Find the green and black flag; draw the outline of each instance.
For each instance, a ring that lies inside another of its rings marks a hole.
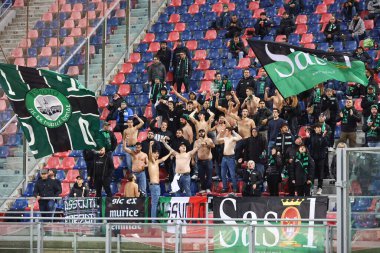
[[[296,95],[312,88],[316,85],[325,81],[333,79],[344,82],[355,82],[366,86],[368,83],[365,73],[365,66],[363,62],[341,53],[328,53],[323,51],[304,48],[293,46],[289,44],[264,41],[248,40],[249,44],[257,58],[272,80],[281,94],[285,97]]]
[[[42,69],[29,68],[15,65],[5,64],[0,64],[0,83],[8,98],[17,116],[30,148],[35,158],[40,158],[56,152],[61,152],[69,150],[77,150],[98,148],[101,140],[99,133],[99,129],[100,125],[98,108],[94,93],[86,89],[75,79],[65,75]]]

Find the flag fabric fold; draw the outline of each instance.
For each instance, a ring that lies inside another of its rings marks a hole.
[[[320,83],[333,79],[344,82],[355,82],[366,86],[369,83],[365,73],[365,65],[362,61],[352,58],[350,55],[338,53],[332,53],[294,46],[289,44],[255,40],[247,40],[250,46],[254,52],[259,62],[264,68],[279,91],[285,98],[291,96],[296,95],[311,88]]]
[[[0,83],[19,121],[21,127],[29,144],[29,146],[35,158],[41,158],[50,154],[70,150],[95,149],[102,145],[102,139],[99,133],[100,122],[98,108],[94,93],[86,89],[74,78],[48,70],[31,68],[20,66],[0,63]]]

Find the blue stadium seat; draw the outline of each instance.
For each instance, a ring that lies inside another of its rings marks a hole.
[[[317,48],[318,50],[327,51],[328,47],[329,47],[328,43],[324,43],[326,42],[322,43],[318,43],[317,45]]]
[[[144,62],[151,62],[153,59],[153,53],[147,52],[146,52],[142,54],[141,61]]]
[[[38,60],[38,62],[37,67],[39,68],[44,67],[48,67],[48,66],[50,62],[50,58],[48,57],[40,57]]]
[[[196,21],[200,21],[204,20],[203,14],[200,12],[198,13],[197,13],[192,16],[192,20]]]
[[[229,60],[228,59],[225,63],[225,67],[227,68],[231,68],[229,69],[234,68],[237,66],[237,60],[235,58],[233,58]]]
[[[318,34],[314,34],[314,42],[318,43],[322,43],[326,42],[326,36],[322,33],[316,33]]]
[[[138,114],[136,115],[141,116],[143,115],[143,111],[141,107],[139,106],[135,106],[137,107],[131,107],[132,110],[134,114]]]
[[[183,5],[181,6],[180,6],[176,8],[176,13],[178,14],[182,14],[180,15],[187,13],[187,11],[188,7]]]
[[[175,14],[175,10],[176,11],[174,6],[169,6],[167,7],[165,12],[169,15],[173,14],[174,12]]]
[[[160,15],[157,21],[157,23],[167,23],[169,18],[167,14],[165,13],[164,13]]]
[[[219,50],[217,49],[210,49],[207,56],[207,59],[213,60],[216,59],[220,59]]]
[[[34,28],[36,30],[40,30],[45,28],[45,22],[40,20],[38,20],[35,25]]]
[[[197,48],[201,50],[208,49],[211,47],[210,42],[207,40],[200,40],[199,39]]]
[[[61,181],[65,179],[66,177],[65,172],[62,170],[57,170],[56,177],[57,179]]]
[[[345,49],[350,51],[354,51],[357,47],[357,45],[356,41],[346,41],[345,45]]]
[[[64,12],[60,12],[59,15],[59,19],[62,23],[63,22],[69,18],[69,13]]]
[[[311,24],[319,24],[319,23],[321,16],[317,14],[312,14],[308,16],[308,22],[309,26]]]
[[[113,153],[114,156],[125,156],[125,153],[123,149],[123,144],[119,144],[116,148],[114,152]]]
[[[194,70],[192,74],[192,75],[191,79],[196,80],[202,80],[204,74],[203,71],[195,70]]]
[[[13,135],[9,135],[7,139],[6,145],[9,146],[17,146],[22,145],[22,136],[19,134],[15,134]]]
[[[354,212],[364,212],[369,210],[367,209],[371,206],[372,200],[372,198],[355,198],[353,203],[351,203],[351,210]]]
[[[53,30],[51,29],[43,29],[41,35],[42,38],[48,38],[53,37]]]
[[[168,36],[168,33],[162,32],[157,32],[159,33],[154,33],[156,34],[155,39],[155,40],[159,42],[163,41],[167,41],[166,40]]]
[[[187,23],[193,20],[194,20],[191,14],[187,13],[181,15],[181,19],[180,22],[185,23]]]
[[[82,170],[87,169],[87,165],[83,157],[79,157],[74,167],[73,168],[77,170]]]
[[[34,41],[33,46],[33,47],[37,48],[44,47],[46,45],[45,42],[45,38],[40,38],[42,37],[38,38]]]
[[[223,47],[223,40],[219,38],[215,39],[215,40],[211,42],[211,48],[216,48],[218,49]]]
[[[164,32],[168,32],[168,33],[174,30],[174,24],[169,23],[165,23],[163,24],[162,25],[162,31]]]
[[[68,30],[65,28],[61,28],[60,31],[60,37],[67,37],[68,35]]]
[[[205,18],[210,15],[210,13],[216,14],[216,13],[210,11],[212,11],[212,7],[211,4],[206,3],[206,4],[200,6],[199,12],[202,13],[204,13]]]
[[[136,63],[134,66],[133,71],[136,73],[140,73],[144,72],[145,68],[146,68],[144,62],[138,62],[140,63]]]
[[[154,24],[153,24],[150,30],[152,33],[158,33],[163,32],[162,23],[156,23]]]
[[[59,56],[65,56],[67,54],[66,49],[65,47],[60,47],[59,50]]]
[[[25,189],[24,193],[23,194],[24,197],[32,197],[33,195],[34,188],[35,184],[34,182],[29,182]]]
[[[192,35],[191,32],[192,31],[186,30],[182,32],[181,35],[180,34],[182,40],[185,41],[191,40]]]
[[[49,25],[50,29],[57,30],[60,26],[58,20],[54,20],[50,22],[50,27]],[[47,26],[46,27],[47,29]]]
[[[320,34],[320,28],[318,24],[312,24],[314,25],[309,25],[308,28],[308,33],[312,33],[314,36],[318,34],[319,32]]]
[[[199,40],[204,38],[204,32],[202,31],[193,31],[192,36],[193,39],[195,40]]]
[[[141,84],[131,84],[131,93],[136,94],[140,94],[144,92],[143,88]]]
[[[336,52],[342,52],[343,50],[343,43],[340,41],[335,41],[334,43],[333,41],[333,45],[334,47]]]
[[[291,34],[288,39],[288,42],[293,45],[298,44],[299,40],[299,35],[295,34]]]
[[[131,107],[137,106],[136,105],[135,97],[134,95],[130,95],[126,97],[126,101],[128,106]]]
[[[118,191],[118,187],[116,182],[111,182],[110,186],[112,194],[113,195],[115,195]]]
[[[217,38],[223,38],[221,39],[225,38],[225,36],[227,32],[227,30],[219,30],[217,36]]]
[[[72,150],[69,156],[72,157],[83,157],[83,151],[79,150]]]
[[[130,83],[130,84],[134,83],[138,83],[138,77],[137,73],[133,73],[133,72],[131,73],[126,76],[125,83]]]
[[[38,48],[31,47],[29,48],[28,49],[28,56],[31,57],[37,57],[38,52],[37,49]]]
[[[215,59],[213,60],[212,61],[210,67],[210,69],[220,70],[218,69],[222,68],[223,64],[223,63],[222,59]]]
[[[18,198],[20,199],[16,199],[16,200],[13,204],[11,208],[11,210],[17,211],[24,210],[25,210],[25,209],[28,205],[28,200],[23,198]]]
[[[101,94],[107,96],[111,96],[117,92],[118,88],[118,86],[116,85],[106,85],[104,92]]]

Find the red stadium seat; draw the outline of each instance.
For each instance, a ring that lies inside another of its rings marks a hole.
[[[323,0],[323,3],[327,5],[330,5],[335,3],[335,0]]]
[[[125,75],[123,73],[119,73],[115,75],[112,82],[110,83],[112,84],[119,85],[124,83],[125,79]]]
[[[172,0],[170,4],[170,6],[173,6],[178,7],[182,5],[182,4],[181,0]]]
[[[370,30],[374,29],[374,20],[364,20],[365,26],[365,28],[366,30]]]
[[[61,6],[61,12],[71,12],[72,11],[71,6],[71,4],[64,4],[62,5]]]
[[[77,27],[76,28],[72,28],[71,32],[69,36],[72,37],[80,37],[82,36],[82,32],[81,28]]]
[[[130,94],[131,90],[131,89],[130,85],[126,84],[121,84],[119,87],[118,94],[120,94],[122,96],[126,96]]]
[[[194,55],[193,60],[199,61],[197,60],[202,60],[206,59],[206,50],[196,50]]]
[[[280,7],[277,13],[277,16],[281,16],[282,18],[284,11],[285,13],[285,8],[284,7]]]
[[[67,75],[72,76],[78,76],[80,74],[79,69],[79,67],[77,66],[70,66],[68,69]]]
[[[79,172],[79,170],[69,170],[67,173],[66,178],[61,182],[68,183],[75,183],[76,181],[76,177],[80,175]]]
[[[82,19],[82,13],[78,11],[73,11],[72,13],[71,11],[70,20],[78,20]]]
[[[203,80],[209,81],[213,81],[215,78],[216,70],[206,70],[204,76]]]
[[[138,134],[138,142],[141,142],[147,139],[147,136],[148,132],[146,131],[140,131]]]
[[[287,40],[286,35],[277,35],[275,41],[278,42],[283,42]]]
[[[197,68],[195,69],[200,70],[208,70],[210,67],[210,61],[208,60],[203,60],[199,61],[199,64]]]
[[[260,3],[257,1],[251,1],[249,4],[248,9],[249,7],[249,10],[255,11],[253,10],[259,9],[259,7]]]
[[[199,5],[197,4],[191,4],[193,5],[189,6],[188,13],[192,15],[193,15],[199,12]]]
[[[217,38],[217,34],[216,30],[208,30],[205,35],[204,39],[207,40],[215,40]]]
[[[105,108],[109,103],[109,98],[106,96],[99,96],[97,100],[98,107],[101,108]]]
[[[71,47],[75,45],[75,42],[73,37],[65,37],[63,42],[62,45],[62,46]]]
[[[307,25],[301,24],[299,25],[297,25],[296,30],[295,29],[294,34],[298,34],[301,35],[307,33],[308,28]]]
[[[50,37],[49,42],[47,46],[52,47],[57,47],[58,45],[58,38],[51,38]]]
[[[165,81],[168,82],[173,82],[174,78],[173,76],[173,72],[167,72],[166,79]]]
[[[304,44],[304,48],[315,49],[316,49],[316,45],[313,43],[306,43],[308,44]]]
[[[192,51],[197,49],[197,41],[195,40],[190,40],[186,42],[186,47],[191,51]]]
[[[63,28],[70,29],[74,28],[75,26],[74,20],[65,20],[63,27]]]
[[[230,0],[220,0],[217,2],[223,3],[221,4],[226,4],[230,3]]]
[[[308,15],[298,15],[295,22],[296,25],[301,24],[307,24],[308,17],[306,16]]]
[[[115,17],[120,18],[125,18],[126,16],[126,14],[125,9],[120,9],[116,11],[115,16]]]
[[[125,186],[127,182],[127,180],[123,181],[122,179],[121,185],[119,190],[115,195],[115,197],[123,197],[124,195]]]
[[[105,120],[106,120],[109,113],[109,110],[106,108],[105,107],[102,111],[101,115],[100,115],[99,119],[104,121]]]
[[[115,136],[117,140],[117,142],[118,144],[122,142],[122,133],[120,132],[114,132]]]
[[[70,153],[70,151],[66,151],[62,152],[58,152],[53,154],[53,156],[63,158],[68,157]],[[63,165],[64,160],[62,163]]]
[[[35,39],[39,37],[38,30],[30,30],[28,33],[28,38],[33,39]]]
[[[57,157],[51,156],[46,163],[45,167],[43,168],[50,169],[58,169],[62,166],[60,166],[60,161],[59,157]]]
[[[72,10],[74,11],[81,12],[83,11],[83,4],[81,3],[75,3]]]
[[[126,74],[130,74],[133,70],[133,64],[129,63],[124,63],[122,66],[121,71],[120,69],[120,73]]]
[[[10,124],[9,124],[5,130],[4,129],[3,135],[12,135],[16,134],[18,130],[17,123],[12,123]],[[0,105],[0,111],[4,111],[6,109],[8,108],[5,108],[2,105]],[[6,104],[5,100],[0,100],[0,104],[4,104],[2,103]],[[4,108],[4,110],[2,110],[3,108]],[[4,102],[1,102],[2,101]]]
[[[251,62],[249,58],[242,58],[241,60],[240,58],[238,65],[235,67],[238,69],[244,69],[248,68],[251,64]]]
[[[256,19],[260,18],[260,13],[265,12],[265,9],[259,8],[261,9],[258,9],[254,10],[254,14],[253,14],[252,18]]]
[[[145,109],[144,113],[144,117],[148,118],[146,119],[151,119],[153,118],[152,107],[150,106],[146,106]]]
[[[31,40],[29,39],[22,39],[19,44],[19,47],[23,48],[27,48],[31,47]]]
[[[49,65],[48,64],[49,69],[54,69],[58,67],[60,64],[61,66],[62,60],[62,58],[60,57],[55,56],[51,58]]]
[[[141,57],[140,53],[132,53],[131,55],[130,53],[129,61],[127,62],[134,63],[139,63],[141,61]]]
[[[181,32],[185,31],[186,27],[186,23],[176,23],[174,29],[174,31]]]
[[[213,3],[212,10],[214,12],[219,13],[223,12],[223,4],[219,2],[214,4]]]
[[[63,158],[63,159],[61,168],[64,170],[72,170],[74,167],[76,163],[75,159],[73,158],[75,157],[67,157]]]
[[[354,103],[354,105],[355,109],[359,112],[362,112],[363,111],[363,107],[362,109],[361,104],[362,98],[357,98]]]
[[[180,37],[178,32],[174,31],[173,31],[169,33],[167,41],[168,40],[169,42],[173,42],[178,41]]]
[[[327,5],[323,3],[321,4],[319,4],[316,8],[315,14],[322,14],[327,13]]]
[[[235,11],[235,3],[230,2],[229,4],[228,2],[228,7],[229,11]]]
[[[249,47],[248,52],[248,57],[251,58],[256,58],[256,57],[251,47],[250,49]]]
[[[121,164],[120,159],[118,156],[113,156],[114,169],[115,168],[116,169],[120,167],[120,162]]]
[[[301,38],[300,44],[305,44],[312,43],[313,41],[313,34],[303,34]]]
[[[29,57],[31,58],[27,58],[27,67],[36,67],[37,65],[37,58],[33,57]]]
[[[13,6],[15,8],[19,8],[24,7],[24,0],[15,0]]]
[[[49,7],[48,12],[49,13],[57,13],[58,11],[58,4],[56,3],[54,3]]]
[[[168,23],[175,23],[180,22],[180,14],[173,13],[175,14],[171,14],[170,19],[169,17]]]
[[[23,49],[21,48],[16,48],[12,50],[11,56],[14,58],[18,58],[23,57]]]
[[[40,54],[39,55],[39,56],[46,57],[51,57],[52,55],[52,49],[49,47],[43,47],[41,50]]]
[[[69,195],[70,193],[70,183],[61,183],[62,192],[59,196],[61,197],[65,197]]]
[[[155,41],[155,34],[153,33],[147,33],[142,41],[142,43],[150,43]]]
[[[206,0],[195,0],[195,4],[202,5],[204,5],[206,2]]]
[[[320,23],[324,24],[329,22],[331,17],[334,16],[330,13],[326,13],[321,15]]]
[[[23,58],[15,58],[14,63],[12,64],[22,66],[26,66],[25,61],[25,59]]]
[[[306,136],[306,134],[307,126],[301,126],[299,130],[298,135],[299,136],[302,138],[305,138]]]
[[[205,92],[203,91],[210,92],[211,87],[212,83],[212,81],[202,81],[201,84],[201,86],[199,90],[197,91],[200,93]]]

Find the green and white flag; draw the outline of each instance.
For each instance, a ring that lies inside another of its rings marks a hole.
[[[352,58],[348,55],[337,53],[328,53],[323,51],[304,48],[293,46],[289,44],[264,41],[248,40],[249,44],[257,58],[268,74],[276,86],[279,91],[285,98],[290,96],[295,95],[312,88],[318,84],[333,79],[344,82],[354,82],[367,86],[368,80],[365,74],[365,66],[362,61]]]
[[[61,152],[69,150],[93,149],[98,147],[102,140],[99,134],[99,129],[100,125],[98,108],[94,93],[86,89],[75,79],[68,76],[47,70],[31,68],[7,64],[0,64],[0,83],[6,94],[17,116],[30,148],[35,158],[40,158],[57,152]]]

